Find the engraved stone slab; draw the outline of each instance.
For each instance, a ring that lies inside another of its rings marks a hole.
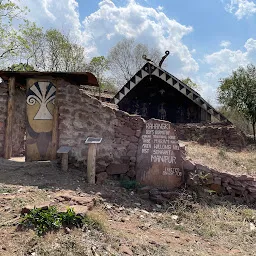
[[[181,154],[178,141],[175,130],[171,123],[154,119],[149,119],[146,123],[143,129],[141,137],[139,143],[137,154],[136,171],[136,180],[142,184],[164,189],[171,189],[179,187],[182,183],[183,175],[183,166]]]

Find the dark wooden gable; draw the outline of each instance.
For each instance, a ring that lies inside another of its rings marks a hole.
[[[194,90],[166,71],[149,62],[148,62],[129,80],[113,98],[112,102],[118,105],[120,109],[132,114],[135,113],[140,115],[147,119],[152,118],[164,119],[176,123],[185,123],[205,121],[209,121],[209,117],[213,116],[221,121],[228,121],[223,115],[218,112],[208,103]]]

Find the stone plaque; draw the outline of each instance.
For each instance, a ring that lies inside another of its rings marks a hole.
[[[157,188],[168,189],[172,189],[178,187],[182,184],[183,174],[182,163],[182,159],[178,141],[175,130],[171,123],[154,119],[149,119],[146,123],[141,136],[139,143],[137,155],[136,170],[136,180],[145,185],[153,186]]]

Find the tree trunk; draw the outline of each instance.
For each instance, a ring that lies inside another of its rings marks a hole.
[[[255,124],[256,122],[252,122],[253,131],[254,141],[255,142],[256,142],[255,131]]]

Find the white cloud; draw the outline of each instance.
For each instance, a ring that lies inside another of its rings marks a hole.
[[[137,42],[145,43],[150,47],[159,47],[162,52],[169,50],[171,54],[168,59],[170,71],[177,75],[178,74],[190,75],[198,70],[198,64],[192,56],[192,52],[182,41],[183,37],[187,35],[193,31],[193,27],[180,24],[175,20],[168,17],[161,11],[162,7],[160,6],[156,9],[140,5],[135,0],[119,1],[118,7],[113,0],[100,0],[98,6],[98,10],[86,17],[81,25],[79,18],[79,7],[76,0],[64,0],[60,1],[48,0],[26,0],[26,1],[12,0],[22,6],[26,6],[31,10],[26,18],[47,29],[52,28],[56,28],[62,31],[70,34],[75,41],[84,45],[89,56],[102,55],[106,55],[108,50],[124,37],[129,38],[134,38]]]
[[[244,0],[228,0],[229,4],[228,2],[225,7],[226,11],[231,12],[229,13],[234,13],[238,19],[243,19],[241,18],[247,17],[256,13],[256,5],[254,1]]]
[[[255,56],[252,52],[256,51],[256,40],[255,40],[251,38],[246,41],[244,45],[245,51],[239,50],[233,51],[229,49],[223,49],[219,51],[205,56],[204,60],[206,64],[210,65],[210,72],[207,73],[207,76],[226,75],[232,71],[232,70],[236,69],[240,66],[245,66],[250,63],[254,61],[256,61]]]
[[[223,41],[225,40],[221,41],[220,46],[224,48],[226,48],[230,46],[231,44],[231,42],[229,41]]]
[[[157,9],[159,11],[163,11],[164,7],[162,6],[158,6]]]
[[[20,6],[27,6],[30,11],[25,18],[30,20],[36,22],[38,26],[41,26],[47,29],[52,28],[56,28],[66,33],[68,33],[77,41],[81,42],[84,39],[82,38],[81,25],[79,20],[78,3],[74,0],[64,0],[60,1],[50,0],[28,0],[26,1],[12,0]]]
[[[167,58],[169,58],[169,63],[173,63],[171,72],[177,73],[183,73],[196,72],[198,69],[198,63],[194,60],[188,47],[182,42],[182,38],[193,31],[192,27],[183,25],[168,17],[162,12],[152,8],[142,6],[138,4],[133,0],[129,1],[126,6],[118,7],[110,0],[102,0],[99,4],[99,9],[84,19],[84,30],[88,37],[87,42],[88,45],[94,45],[98,52],[98,53],[102,53],[106,47],[111,47],[118,41],[124,37],[129,38],[134,38],[139,42],[145,43],[152,47],[159,47],[163,54],[167,49],[173,54]]]
[[[210,54],[204,56],[204,58],[200,64],[201,68],[204,72],[191,77],[193,81],[197,83],[202,87],[200,92],[204,98],[208,101],[215,106],[218,105],[217,98],[217,88],[219,85],[219,80],[226,77],[230,75],[232,71],[236,69],[240,66],[246,66],[250,63],[256,63],[256,39],[250,38],[244,43],[244,49],[240,50],[231,50],[226,48]]]
[[[255,40],[251,38],[247,40],[244,46],[249,54],[250,53],[253,51],[256,51],[256,40]]]

